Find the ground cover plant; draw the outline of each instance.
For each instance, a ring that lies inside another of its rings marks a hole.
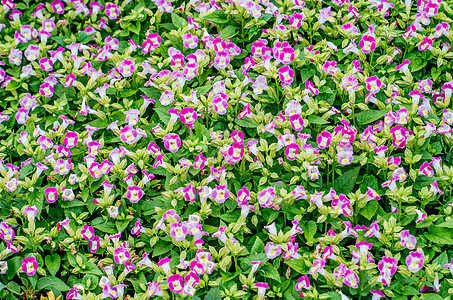
[[[453,0],[386,1],[214,0],[45,1],[1,1],[0,14],[0,299],[248,299],[450,299],[453,291],[452,144],[452,32]]]

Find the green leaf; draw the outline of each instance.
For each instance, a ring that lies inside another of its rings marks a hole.
[[[60,267],[61,261],[60,255],[59,255],[55,253],[51,255],[47,255],[45,258],[45,263],[47,267],[47,269],[52,276],[55,276],[58,271]]]
[[[236,124],[237,124],[242,127],[251,128],[257,128],[258,124],[253,121],[252,120],[247,118],[248,119],[243,118],[245,119],[236,119]]]
[[[223,10],[217,10],[210,14],[203,17],[202,18],[213,23],[220,24],[224,24],[229,22],[229,18],[228,20],[227,15]]]
[[[161,255],[166,253],[170,251],[174,246],[173,244],[168,244],[168,242],[163,241],[159,241],[154,247],[152,257],[160,256]]]
[[[378,201],[372,200],[367,203],[366,206],[361,209],[360,214],[366,218],[366,219],[371,220],[376,213],[379,205],[378,206]]]
[[[422,299],[427,300],[443,300],[443,299],[440,295],[432,293],[428,294],[423,294]]]
[[[436,263],[441,266],[443,267],[445,264],[449,263],[449,259],[446,250],[439,255],[431,262],[432,264]]]
[[[403,295],[414,296],[419,294],[419,291],[417,289],[412,286],[403,286],[401,290],[401,292]]]
[[[129,23],[128,30],[129,30],[138,35],[140,34],[141,27],[141,23],[139,22],[137,22],[136,25],[130,24]]]
[[[435,226],[449,228],[453,228],[453,219],[450,219],[440,224],[439,224]]]
[[[118,232],[114,224],[110,222],[106,223],[97,225],[93,225],[93,227],[103,232],[107,233],[114,234]]]
[[[104,274],[102,272],[101,270],[97,265],[92,262],[89,262],[85,264],[85,271],[87,274],[91,274],[100,276]]]
[[[89,42],[93,36],[94,34],[89,35],[82,31],[78,33],[78,37],[80,42],[83,44],[85,44]]]
[[[61,46],[66,46],[67,44],[63,41],[66,39],[70,37],[64,36],[53,36],[49,39],[51,39],[55,41]]]
[[[449,229],[443,228],[441,227],[431,226],[429,227],[428,228],[429,232],[424,232],[424,236],[430,241],[436,244],[447,245],[453,245],[453,240],[451,236],[451,230]]]
[[[263,276],[267,278],[273,279],[281,283],[279,272],[277,270],[273,265],[267,264],[262,266],[261,270],[264,274]]]
[[[16,294],[20,294],[20,287],[16,282],[12,281],[11,280],[8,284],[7,282],[6,288],[11,292]]]
[[[334,188],[337,192],[339,194],[344,194],[346,195],[352,192],[360,170],[360,166],[346,172],[341,176],[337,179],[335,179]]]
[[[308,115],[308,120],[310,123],[317,124],[329,124],[329,121],[326,120],[320,117],[312,115],[310,115],[309,117]]]
[[[303,228],[304,232],[304,235],[307,240],[308,241],[312,240],[317,230],[317,226],[315,222],[312,220],[311,220],[307,222]]]
[[[170,120],[171,117],[169,113],[166,112],[171,108],[159,107],[157,108],[155,108],[155,110],[160,118],[164,124],[168,124]]]
[[[68,291],[70,288],[60,279],[56,277],[48,276],[43,278],[39,279],[36,287],[37,290],[43,290],[41,289],[51,290],[53,289],[61,292],[62,291]]]
[[[262,253],[265,247],[264,244],[261,239],[257,236],[250,252],[251,252],[252,255]]]
[[[130,89],[128,90],[122,90],[120,94],[120,96],[125,98],[129,97],[133,95],[138,91],[134,89]]]
[[[219,288],[215,287],[215,288],[210,289],[208,293],[205,295],[204,300],[217,300],[222,298],[220,292]]]
[[[428,62],[428,61],[421,58],[421,57],[417,57],[413,60],[411,60],[410,69],[411,67],[411,72],[413,73],[420,70],[426,66]]]
[[[438,180],[442,179],[438,177],[429,177],[425,175],[419,175],[416,179],[413,185],[414,188],[418,190],[421,190],[422,188],[427,186],[437,180]]]
[[[89,290],[95,289],[98,285],[99,281],[99,279],[97,276],[90,274],[85,274],[83,277],[82,281],[85,287]]]
[[[171,13],[171,17],[173,25],[178,29],[181,28],[186,27],[188,24],[188,22],[183,18],[174,13]]]
[[[221,31],[219,36],[222,40],[226,40],[234,36],[238,33],[237,27],[233,26],[227,26]]]
[[[285,264],[295,271],[303,275],[304,275],[308,274],[308,270],[309,268],[307,267],[302,259],[298,259],[296,260],[285,260]]]
[[[126,220],[122,221],[118,220],[117,222],[116,220],[116,226],[119,232],[122,232],[126,229],[129,224],[130,220]]]
[[[329,297],[328,299],[333,300],[341,300],[341,295],[335,292],[329,292],[326,294],[330,296]]]
[[[372,123],[385,116],[384,115],[389,111],[385,110],[364,110],[366,111],[361,111],[357,116],[357,122],[360,124],[367,124]]]

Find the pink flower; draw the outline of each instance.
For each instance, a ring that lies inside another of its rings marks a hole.
[[[424,162],[420,167],[419,172],[419,174],[429,176],[427,177],[431,177],[434,176],[434,172],[432,168],[430,167],[428,162]]]
[[[359,279],[357,275],[354,271],[350,270],[347,270],[343,278],[343,283],[344,283],[350,287],[357,289],[358,287]]]
[[[183,189],[184,196],[186,200],[190,202],[194,202],[195,200],[195,188],[191,185],[189,184],[188,186]]]
[[[211,102],[216,113],[220,114],[218,115],[223,115],[227,113],[228,101],[228,97],[226,94],[222,93],[215,95]]]
[[[170,225],[170,234],[175,240],[180,241],[184,240],[188,232],[188,228],[186,224],[184,223],[179,223],[175,222]]]
[[[118,66],[118,69],[122,76],[127,77],[131,77],[135,70],[135,67],[133,62],[134,61],[125,59],[126,60],[121,61]]]
[[[289,119],[290,122],[292,127],[295,131],[299,131],[303,130],[304,122],[302,118],[299,114],[293,114]]]
[[[211,197],[215,202],[219,204],[223,203],[228,199],[230,195],[230,191],[228,189],[227,185],[216,185],[216,188],[212,190]]]
[[[169,133],[165,135],[163,139],[165,148],[169,151],[173,153],[177,152],[180,149],[181,145],[181,140],[178,134]]]
[[[400,232],[400,236],[401,242],[400,240],[400,245],[406,248],[411,250],[415,249],[415,248],[417,241],[415,237],[416,236],[411,235],[409,231],[410,230],[403,230]]]
[[[48,72],[53,70],[53,64],[52,60],[51,60],[47,58],[41,58],[39,61],[40,66],[42,70],[47,71],[49,71]]]
[[[321,149],[327,148],[330,147],[330,146],[332,139],[333,138],[331,133],[327,131],[323,131],[317,138],[318,147]]]
[[[326,61],[323,66],[323,70],[325,74],[328,74],[333,75],[340,71],[340,70],[337,66],[337,62],[335,61]]]
[[[324,259],[317,259],[313,264],[309,271],[309,274],[312,275],[319,272],[321,275],[325,274],[324,265],[325,267],[326,260]]]
[[[127,189],[126,196],[131,203],[136,203],[142,198],[144,194],[141,188],[137,186],[128,186]]]
[[[55,163],[54,167],[54,171],[59,174],[61,175],[65,175],[68,174],[71,169],[71,159],[66,160],[62,159],[58,159]]]
[[[369,35],[364,35],[361,40],[360,39],[359,45],[362,50],[363,53],[369,53],[373,51],[376,47],[376,41],[374,37]]]
[[[198,115],[196,111],[192,108],[190,107],[186,107],[181,110],[179,114],[180,119],[183,124],[187,125],[191,128],[193,128],[193,124],[197,119]]]
[[[436,25],[436,31],[434,35],[435,38],[439,38],[443,35],[449,37],[449,34],[450,26],[447,22],[443,22]]]
[[[107,16],[110,20],[115,20],[118,18],[119,14],[119,10],[117,5],[113,3],[107,3],[105,8],[105,12]]]
[[[282,252],[281,246],[279,244],[277,245],[271,242],[268,242],[265,247],[265,252],[268,259],[273,259],[279,256]]]
[[[278,69],[279,77],[282,82],[282,84],[291,84],[293,80],[294,76],[294,70],[287,65],[283,66]]]
[[[21,267],[22,271],[26,273],[28,276],[32,276],[35,275],[36,271],[38,268],[38,263],[35,257],[26,257],[20,262],[22,263]]]
[[[93,227],[86,224],[84,224],[81,232],[81,236],[87,241],[89,241],[93,239],[94,237],[94,229]]]
[[[262,282],[259,282],[254,285],[258,290],[258,297],[262,297],[260,298],[264,299],[266,291],[269,287],[270,286],[266,283]]]
[[[423,265],[423,261],[425,257],[425,255],[424,254],[417,251],[411,251],[408,256],[407,256],[405,261],[408,268],[410,272],[415,273],[416,273],[421,269]]]
[[[49,83],[47,82],[40,85],[40,94],[45,97],[52,97],[53,95],[54,89],[52,85]]]
[[[297,283],[296,286],[296,290],[301,292],[302,288],[309,290],[311,289],[311,285],[309,280],[308,275],[304,275],[299,278]]]
[[[386,86],[382,84],[382,83],[377,76],[370,76],[372,77],[368,77],[365,81],[367,90],[371,92],[377,94],[380,90],[382,88]]]
[[[343,88],[347,91],[351,91],[349,90],[355,91],[358,86],[358,81],[355,75],[347,75],[342,78],[342,84]]]
[[[133,126],[129,125],[126,125],[125,127],[120,130],[120,140],[128,144],[133,144],[139,140],[137,139],[139,139],[137,130],[134,129]]]
[[[289,22],[291,29],[298,29],[302,24],[302,22],[305,18],[306,17],[302,14],[296,13],[292,13],[294,14],[290,17]]]
[[[220,51],[216,53],[214,60],[214,65],[215,67],[220,69],[224,69],[229,65],[230,61],[230,52],[226,50],[222,51]]]
[[[285,151],[285,154],[288,160],[295,160],[295,156],[297,155],[300,148],[300,146],[298,144],[294,143],[288,145]]]
[[[57,188],[53,187],[49,187],[45,189],[46,199],[49,203],[54,203],[58,198],[58,192]]]
[[[275,189],[272,187],[267,187],[260,191],[257,196],[257,199],[260,205],[260,206],[264,207],[268,207],[268,208],[273,206],[273,202],[275,198]]]
[[[19,108],[18,111],[15,116],[17,123],[21,125],[25,123],[28,120],[29,116],[29,110],[24,108]]]
[[[169,276],[167,280],[169,287],[171,291],[178,294],[182,292],[184,288],[183,279],[183,277],[179,274],[174,274],[170,276]]]
[[[431,39],[428,37],[424,37],[422,41],[418,47],[418,50],[421,51],[432,50],[433,43],[433,39]]]
[[[59,14],[63,14],[64,12],[65,5],[60,0],[56,0],[51,3],[52,9],[53,9],[55,13]]]
[[[189,33],[187,33],[182,36],[183,44],[185,48],[193,49],[197,47],[198,43],[198,37]]]
[[[268,90],[267,80],[265,76],[259,75],[256,80],[252,85],[253,91],[255,95],[257,95],[262,94],[264,90]]]
[[[404,75],[407,75],[407,73],[409,70],[409,66],[411,63],[411,61],[407,59],[405,59],[403,63],[396,66],[396,69],[399,71],[403,72]]]
[[[417,209],[415,210],[418,216],[417,221],[416,219],[416,224],[419,224],[420,223],[427,218],[426,214],[421,211]]]
[[[126,248],[122,247],[120,247],[115,249],[113,254],[115,263],[120,264],[124,264],[128,261],[130,257],[130,253],[129,252]]]

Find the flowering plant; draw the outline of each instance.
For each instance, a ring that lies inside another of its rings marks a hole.
[[[367,1],[269,0],[159,0],[91,1],[83,0],[25,1],[2,0],[0,8],[0,239],[0,299],[33,299],[38,296],[61,299],[289,299],[450,299],[453,292],[453,223],[452,94],[453,90],[451,41],[452,0],[371,0]]]

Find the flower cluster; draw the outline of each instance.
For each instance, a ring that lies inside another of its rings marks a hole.
[[[452,0],[281,1],[259,0],[145,0],[105,1],[77,0],[23,1],[1,1],[0,47],[0,250],[0,299],[42,297],[48,290],[67,299],[324,299],[445,299],[453,292],[453,259],[449,246],[453,244],[453,156],[452,59],[450,26],[453,17]]]

